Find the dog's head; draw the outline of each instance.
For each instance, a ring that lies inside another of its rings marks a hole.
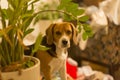
[[[62,48],[69,48],[70,47],[70,43],[71,41],[75,43],[76,45],[76,35],[77,31],[75,27],[72,23],[67,22],[64,22],[60,23],[56,23],[52,24],[47,28],[46,33],[47,39],[47,43],[48,45],[55,44],[57,47]]]

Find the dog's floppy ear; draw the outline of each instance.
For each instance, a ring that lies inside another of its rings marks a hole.
[[[72,30],[72,39],[73,43],[77,45],[77,30],[73,24],[71,23],[70,23]]]
[[[53,42],[53,32],[54,26],[57,24],[53,23],[46,29],[46,31],[47,43],[49,45],[51,45]]]

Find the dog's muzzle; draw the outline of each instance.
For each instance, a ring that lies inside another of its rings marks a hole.
[[[63,39],[62,42],[62,47],[69,47],[69,41],[65,39]]]
[[[66,46],[68,42],[67,40],[62,40],[62,44]]]

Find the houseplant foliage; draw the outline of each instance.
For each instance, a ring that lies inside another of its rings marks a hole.
[[[0,19],[2,24],[2,28],[0,30],[0,36],[2,40],[0,44],[0,62],[1,70],[3,71],[7,71],[3,69],[10,66],[8,65],[19,63],[23,63],[24,57],[24,50],[28,48],[23,44],[23,40],[25,36],[33,31],[34,29],[29,28],[29,26],[33,20],[34,18],[35,23],[40,19],[39,16],[42,13],[55,12],[61,16],[64,20],[69,21],[73,20],[77,21],[77,23],[79,31],[81,30],[81,26],[83,26],[84,30],[83,38],[85,39],[89,37],[92,33],[90,27],[89,29],[89,25],[83,23],[85,22],[89,19],[88,18],[87,16],[76,17],[84,14],[84,10],[82,9],[78,9],[78,4],[72,2],[72,0],[60,0],[60,4],[57,8],[53,10],[51,9],[41,10],[37,12],[34,11],[34,3],[38,2],[40,0],[7,0],[8,2],[8,8],[6,9],[2,9],[0,6]],[[46,50],[49,49],[41,45],[40,44],[42,40],[42,35],[40,34],[36,40],[35,45],[32,50],[32,55],[39,49],[44,50]],[[20,67],[25,65],[23,65],[14,65]],[[15,70],[17,70],[16,68]]]
[[[90,24],[85,23],[89,20],[89,18],[86,14],[85,16],[85,12],[84,9],[80,8],[82,9],[79,9],[79,5],[75,3],[71,0],[61,0],[61,3],[58,7],[58,9],[63,11],[66,13],[64,14],[68,14],[64,16],[65,20],[70,21],[74,20],[75,22],[76,20],[77,27],[79,32],[81,32],[82,29],[84,29],[84,31],[82,35],[83,40],[85,40],[93,35],[92,31],[89,25]]]
[[[53,20],[57,18],[61,18],[65,21],[76,21],[77,27],[79,32],[81,32],[81,29],[84,29],[83,35],[82,36],[84,40],[92,36],[93,34],[89,24],[85,23],[89,20],[89,18],[86,14],[85,16],[85,12],[84,9],[78,7],[80,6],[72,1],[74,0],[60,0],[60,4],[58,5],[54,5],[54,4],[58,4],[54,2],[54,0],[53,1],[52,3],[54,3],[52,4],[47,4],[49,5],[45,4],[42,9],[41,7],[39,12],[38,10],[38,13],[41,13],[37,15],[36,21],[38,21],[40,19],[49,19]],[[56,8],[51,8],[54,7]],[[84,27],[81,27],[82,26]]]
[[[7,0],[8,2],[8,8],[6,9],[1,9],[1,6],[0,9],[0,15],[1,19],[2,27],[0,30],[0,36],[2,39],[1,43],[0,44],[0,63],[1,69],[2,71],[6,71],[7,68],[7,71],[16,70],[21,67],[21,66],[25,66],[22,64],[23,65],[19,65],[17,64],[23,63],[24,57],[24,49],[28,49],[27,48],[23,43],[23,40],[25,36],[33,31],[35,29],[32,29],[28,28],[30,24],[35,17],[34,12],[34,8],[33,4],[38,1],[40,0]],[[39,45],[42,39],[42,35],[40,34],[36,40],[36,43],[33,50],[32,49],[33,54],[36,50],[41,49],[48,49],[43,47],[44,46]],[[16,66],[11,69],[10,65]],[[29,65],[34,63],[27,62],[28,64]],[[26,65],[25,62],[24,64]],[[18,67],[18,68],[14,68],[17,67]],[[29,6],[29,10],[28,8]],[[32,53],[31,55],[33,55]]]

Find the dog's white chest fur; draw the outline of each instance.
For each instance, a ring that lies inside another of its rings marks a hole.
[[[66,52],[67,53],[61,52],[63,53],[58,53],[57,58],[53,58],[49,64],[49,65],[51,69],[51,72],[54,76],[54,73],[58,72],[61,68],[65,68],[66,66],[66,60],[68,53]]]

